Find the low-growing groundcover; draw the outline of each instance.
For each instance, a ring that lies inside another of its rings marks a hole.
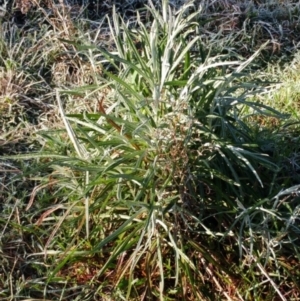
[[[177,10],[169,7],[167,1],[162,1],[160,8],[151,5],[137,14],[136,18],[123,20],[115,11],[100,24],[72,18],[65,7],[52,7],[52,15],[43,15],[50,27],[42,22],[39,40],[35,31],[25,39],[6,23],[9,42],[2,36],[1,57],[2,86],[6,88],[0,109],[15,119],[3,122],[2,154],[12,153],[12,142],[21,146],[15,151],[21,154],[2,156],[1,251],[0,296],[4,300],[299,300],[299,173],[297,112],[290,120],[284,107],[279,111],[271,108],[269,95],[275,95],[272,77],[253,75],[252,67],[260,58],[261,51],[268,47],[267,43],[244,57],[229,49],[224,41],[220,44],[226,51],[219,52],[214,47],[216,37],[212,34],[212,41],[202,35],[205,6],[196,10],[192,3],[184,5]],[[13,104],[16,100],[27,105],[19,112]],[[40,95],[49,100],[41,103]],[[40,6],[40,15],[47,12]]]

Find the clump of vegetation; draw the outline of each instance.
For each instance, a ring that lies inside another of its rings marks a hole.
[[[291,61],[289,69],[280,67],[287,56],[286,48],[281,53],[283,59],[265,67],[269,44],[263,31],[267,21],[281,20],[275,12],[282,6],[253,6],[247,11],[237,2],[234,7],[240,15],[230,34],[219,28],[227,3],[221,1],[186,4],[164,1],[141,6],[138,11],[122,17],[114,6],[109,17],[91,20],[86,19],[89,8],[44,2],[22,8],[30,30],[3,22],[0,53],[1,91],[1,141],[1,225],[0,248],[1,252],[0,295],[3,300],[41,299],[92,300],[297,300],[299,296],[299,173],[300,167],[298,145],[299,135],[297,98],[299,93],[297,68],[298,54]],[[282,7],[289,12],[286,22],[297,22],[296,3]],[[262,8],[272,15],[272,20],[262,21]],[[249,26],[255,26],[254,34],[249,38]],[[264,41],[260,46],[257,37]]]

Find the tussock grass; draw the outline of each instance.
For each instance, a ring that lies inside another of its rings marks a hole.
[[[297,300],[299,296],[299,173],[297,84],[298,74],[297,34],[299,18],[297,2],[282,3],[271,1],[260,6],[250,1],[246,9],[237,1],[198,1],[183,5],[182,1],[157,2],[145,9],[142,2],[129,2],[114,9],[98,2],[97,13],[109,11],[110,17],[88,19],[92,8],[41,1],[24,8],[25,28],[9,23],[9,15],[2,23],[0,58],[1,161],[0,166],[1,185],[0,246],[1,254],[0,295],[3,300],[43,299],[48,300]],[[277,64],[265,67],[266,55],[277,54]],[[292,42],[286,40],[287,33],[295,35]],[[281,67],[285,60],[290,60],[288,67]],[[261,46],[269,38],[271,43]]]

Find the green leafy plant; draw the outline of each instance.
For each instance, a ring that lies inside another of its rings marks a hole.
[[[24,270],[35,270],[37,279],[27,279],[25,288],[19,290],[38,298],[46,298],[59,293],[61,299],[73,298],[89,300],[95,298],[122,300],[234,300],[263,299],[267,293],[284,301],[282,274],[296,287],[299,274],[283,263],[280,246],[285,245],[295,250],[295,258],[299,258],[296,236],[299,230],[294,222],[298,215],[298,186],[280,191],[274,182],[279,171],[276,163],[263,151],[264,141],[257,141],[262,131],[247,121],[252,118],[280,118],[284,116],[265,104],[254,100],[257,93],[265,92],[266,88],[248,80],[247,68],[258,56],[264,45],[247,60],[229,61],[229,55],[215,55],[199,34],[198,12],[194,12],[192,4],[186,4],[177,12],[172,11],[167,1],[162,1],[161,12],[150,3],[147,9],[150,16],[145,20],[145,14],[138,14],[134,28],[113,10],[113,21],[107,20],[112,40],[110,50],[95,43],[88,34],[77,39],[70,36],[57,39],[57,44],[65,46],[67,59],[76,52],[77,64],[90,64],[89,78],[94,84],[77,87],[61,87],[54,90],[59,112],[65,130],[41,133],[47,142],[42,153],[18,155],[17,159],[38,159],[39,165],[29,173],[40,175],[33,178],[40,182],[31,193],[26,209],[31,216],[27,226],[18,227],[27,235],[36,237],[27,248],[28,254]],[[77,98],[94,106],[94,111],[82,113],[76,106]],[[101,29],[97,29],[94,35],[99,36]],[[30,285],[35,287],[32,291],[27,290]],[[66,108],[73,114],[65,114]]]

